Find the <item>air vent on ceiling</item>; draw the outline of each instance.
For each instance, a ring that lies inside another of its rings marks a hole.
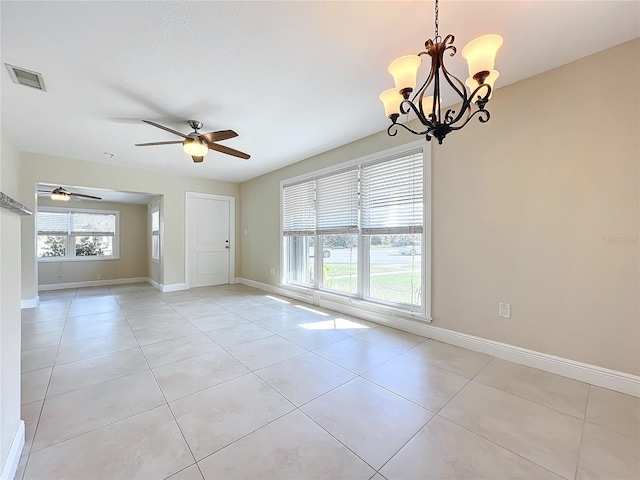
[[[5,64],[14,83],[15,83],[35,88],[44,91],[46,91],[43,78],[41,74],[36,72],[31,71],[9,64]]]

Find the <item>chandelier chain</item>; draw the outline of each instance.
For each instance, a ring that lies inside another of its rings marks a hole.
[[[439,4],[438,0],[435,0],[435,29],[434,42],[436,42],[437,43],[440,39],[441,41],[439,34]]]

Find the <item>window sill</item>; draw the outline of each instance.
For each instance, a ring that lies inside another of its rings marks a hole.
[[[421,312],[416,312],[412,313],[410,310],[360,299],[355,297],[344,296],[321,290],[296,285],[286,284],[280,284],[280,287],[293,293],[301,294],[309,297],[309,303],[322,307],[340,311],[339,307],[343,305],[346,310],[356,308],[360,310],[371,314],[374,316],[389,316],[414,321],[429,322],[433,321],[431,317]],[[340,313],[350,313],[345,311]]]

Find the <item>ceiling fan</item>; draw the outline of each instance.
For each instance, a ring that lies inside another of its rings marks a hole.
[[[150,146],[182,143],[185,153],[191,155],[195,163],[202,162],[209,149],[244,159],[249,159],[250,155],[234,149],[215,143],[215,142],[232,138],[239,135],[232,130],[225,130],[212,132],[201,134],[197,131],[203,127],[202,122],[195,120],[189,120],[187,123],[195,130],[187,135],[167,127],[148,120],[142,120],[143,122],[182,137],[185,140],[173,141],[156,142],[137,144],[135,146]]]
[[[52,191],[44,190],[38,190],[38,196],[50,196],[52,200],[56,200],[67,201],[72,197],[78,200],[84,198],[96,200],[102,200],[102,198],[96,196],[90,195],[71,192],[62,187],[56,187]]]

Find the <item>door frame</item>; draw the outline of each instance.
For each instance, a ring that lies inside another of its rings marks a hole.
[[[236,283],[235,274],[235,241],[236,237],[235,226],[235,197],[230,196],[192,192],[187,191],[185,199],[185,241],[184,245],[185,265],[185,284],[187,290],[191,288],[190,284],[189,257],[189,240],[190,200],[196,198],[200,198],[210,200],[226,201],[229,205],[229,241],[230,245],[229,260],[229,276],[228,283],[232,284]]]

